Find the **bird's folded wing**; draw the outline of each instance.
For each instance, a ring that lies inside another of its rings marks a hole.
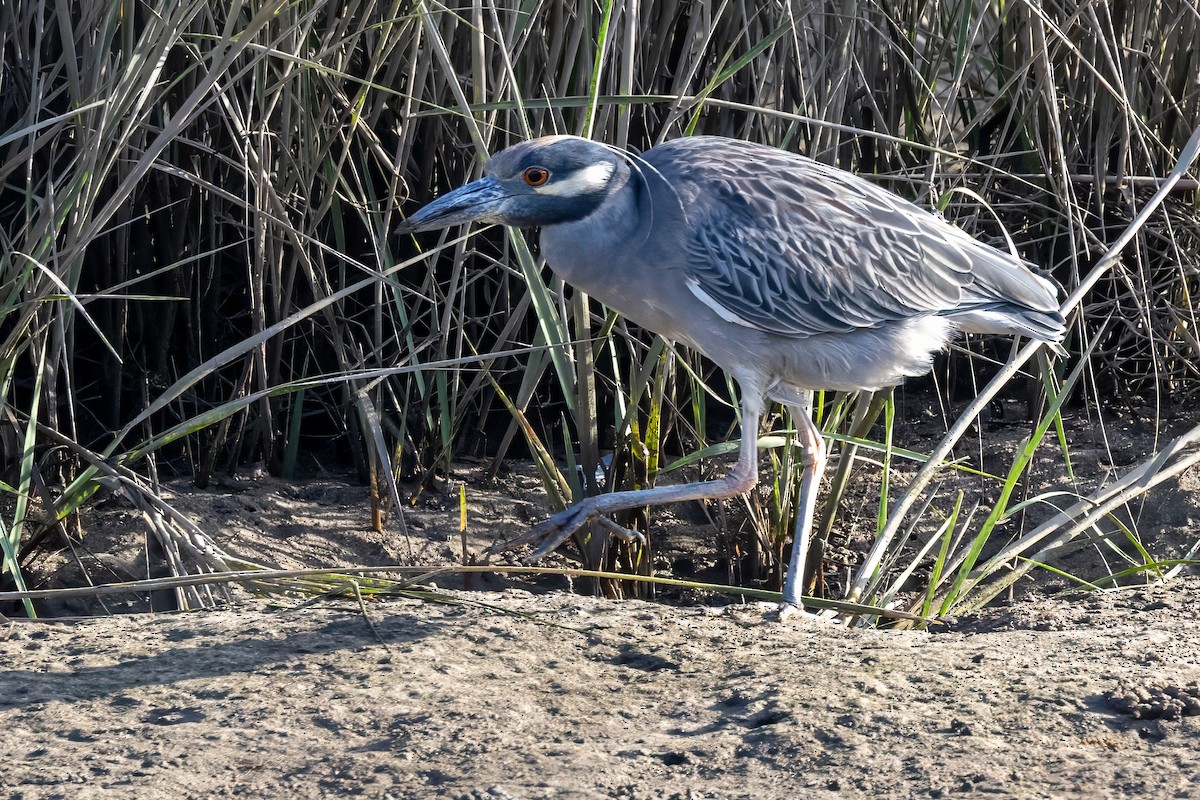
[[[718,176],[704,200],[687,212],[694,231],[688,246],[690,291],[726,320],[779,335],[802,337],[850,330],[952,309],[959,301],[964,286],[970,283],[971,258],[952,237],[944,234],[945,223],[870,184],[846,185],[844,175],[814,173],[808,183],[794,181],[796,162],[789,159],[791,181],[771,177],[770,166],[757,168],[755,176]]]
[[[779,335],[799,337],[850,330],[955,308],[972,277],[971,246],[984,247],[937,217],[857,176],[784,151],[727,140],[700,137],[673,141],[650,152],[670,160],[673,183],[686,200],[684,213],[691,229],[687,248],[690,291],[726,320]]]

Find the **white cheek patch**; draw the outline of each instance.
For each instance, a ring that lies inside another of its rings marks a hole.
[[[559,180],[552,178],[546,185],[533,189],[538,194],[550,196],[572,197],[595,192],[604,187],[614,171],[614,165],[601,163],[582,168]]]

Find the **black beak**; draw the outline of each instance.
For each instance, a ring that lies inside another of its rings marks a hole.
[[[486,177],[461,187],[437,199],[418,210],[396,229],[396,234],[403,234],[445,228],[474,221],[491,223],[503,221],[497,215],[508,194],[498,180],[492,177]]]

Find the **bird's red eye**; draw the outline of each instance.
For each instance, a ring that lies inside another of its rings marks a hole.
[[[533,166],[526,169],[523,174],[523,178],[526,184],[532,187],[539,187],[545,184],[548,180],[550,176],[549,171],[542,167]]]

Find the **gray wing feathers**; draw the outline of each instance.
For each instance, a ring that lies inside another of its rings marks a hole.
[[[697,136],[662,144],[645,154],[670,179],[681,200],[693,234],[688,244],[689,290],[726,319],[774,334],[799,338],[875,326],[890,321],[935,314],[954,317],[967,330],[978,316],[993,330],[1011,312],[1031,313],[1034,324],[1018,323],[1005,331],[1062,338],[1054,285],[1032,274],[1016,259],[980,243],[931,214],[858,177],[793,154],[733,140]]]
[[[713,224],[702,224],[688,248],[692,278],[703,292],[749,326],[776,334],[803,337],[821,333],[842,332],[938,310],[955,303],[963,280],[951,268],[915,274],[909,265],[922,263],[919,252],[903,252],[906,242],[889,240],[886,230],[875,231],[861,241],[850,240],[841,232],[830,229],[800,231],[794,226],[782,226],[783,233],[768,231],[747,221],[730,228]]]

